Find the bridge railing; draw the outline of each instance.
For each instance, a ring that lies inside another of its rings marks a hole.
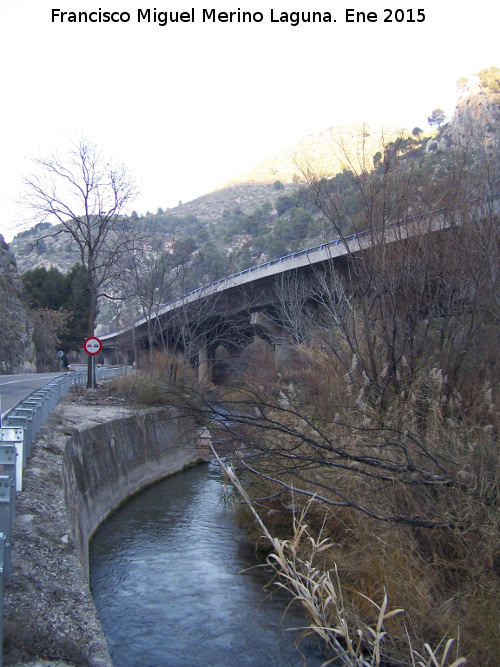
[[[12,525],[16,515],[16,496],[22,489],[22,475],[31,451],[31,447],[46,418],[55,407],[61,398],[73,388],[87,385],[87,370],[61,374],[42,388],[33,392],[4,414],[0,423],[0,465],[2,469],[0,476],[0,667],[2,666],[4,586],[4,578],[10,576],[11,566],[11,539]],[[126,367],[108,367],[96,369],[97,380],[105,380],[128,372]]]
[[[209,290],[211,286],[216,286],[224,283],[228,281],[267,267],[292,260],[300,256],[306,255],[332,247],[355,241],[364,236],[385,230],[398,228],[398,227],[421,221],[432,216],[446,212],[450,207],[442,207],[422,214],[417,214],[395,222],[387,223],[382,226],[377,227],[330,240],[318,245],[306,248],[265,262],[240,271],[223,278],[216,280],[209,284],[191,291],[182,298],[186,298],[192,295]],[[468,204],[473,204],[479,202],[491,202],[500,199],[500,193],[483,197],[479,197],[469,201]],[[175,303],[176,300],[169,303]]]
[[[340,236],[332,240],[278,257],[240,271],[215,281],[209,284],[195,289],[185,295],[181,298],[186,298],[190,296],[210,289],[210,287],[219,285],[231,280],[273,265],[289,261],[301,256],[306,255],[332,247],[337,246],[357,240],[362,237],[369,234],[386,229],[396,228],[402,225],[421,220],[432,215],[444,212],[444,207],[410,217],[378,227],[372,230],[366,230],[341,237]],[[176,300],[164,305],[164,307],[176,302]]]

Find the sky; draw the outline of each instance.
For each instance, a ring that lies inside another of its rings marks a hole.
[[[1,88],[0,232],[9,242],[16,233],[34,223],[28,210],[19,205],[23,178],[34,172],[33,158],[68,149],[70,142],[86,138],[116,163],[124,163],[138,183],[140,194],[132,207],[139,213],[172,207],[202,195],[306,135],[336,125],[367,122],[387,126],[427,128],[427,118],[437,106],[451,116],[457,99],[456,81],[492,65],[500,66],[498,39],[500,3],[482,0],[471,3],[436,0],[419,0],[419,5],[391,0],[362,2],[311,0],[276,1],[268,0],[177,0],[161,4],[141,4],[141,0],[0,0],[0,38]],[[121,22],[69,22],[66,12],[100,12],[123,18]],[[314,12],[331,21],[292,24],[293,12]],[[162,12],[184,12],[195,20],[160,25]],[[360,11],[372,21],[346,21]],[[252,14],[253,21],[238,21],[238,10]],[[233,11],[233,21],[210,20],[210,14],[222,19]]]

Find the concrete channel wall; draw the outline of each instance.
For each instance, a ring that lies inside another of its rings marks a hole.
[[[176,408],[169,408],[107,422],[78,432],[67,442],[64,453],[62,472],[64,495],[70,527],[79,558],[88,580],[89,576],[88,553],[89,541],[98,526],[108,515],[128,498],[147,486],[194,463],[208,460],[209,449],[206,429],[196,428],[191,420],[180,420]]]
[[[35,440],[24,472],[23,491],[19,494],[16,507],[17,517],[12,526],[12,574],[5,580],[3,665],[11,667],[41,667],[40,657],[45,658],[44,665],[66,666],[111,667],[111,660],[90,592],[88,556],[90,539],[101,521],[129,497],[149,485],[188,466],[209,459],[209,433],[189,419],[181,419],[175,407],[141,410],[112,397],[83,392],[64,397],[48,417]]]

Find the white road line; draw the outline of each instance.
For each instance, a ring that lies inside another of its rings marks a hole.
[[[19,383],[26,382],[26,378],[22,379],[5,382],[0,382],[0,386],[1,386],[14,383]],[[54,376],[41,376],[36,379],[42,379],[40,380],[52,378]]]

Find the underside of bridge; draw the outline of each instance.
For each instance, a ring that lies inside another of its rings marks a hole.
[[[280,326],[276,309],[269,305],[259,310],[253,309],[241,310],[237,313],[233,312],[230,317],[214,313],[200,320],[184,313],[156,321],[154,330],[131,331],[119,339],[115,345],[103,348],[105,363],[110,365],[124,363],[131,364],[146,360],[152,350],[161,351],[169,361],[171,366],[188,365],[196,370],[200,382],[215,382],[226,373],[228,368],[236,364],[238,356],[257,339],[262,339],[272,346],[279,360],[284,360],[291,344],[290,338],[285,328]]]
[[[304,281],[315,271],[332,270],[332,266],[317,268],[307,266],[280,276],[271,276],[240,286],[209,294],[193,300],[178,304],[176,308],[144,320],[135,326],[115,336],[110,340],[103,339],[103,351],[106,364],[131,363],[139,361],[150,354],[153,349],[162,351],[171,366],[186,364],[195,369],[201,382],[216,382],[224,372],[224,368],[236,362],[237,356],[257,339],[262,339],[273,347],[278,361],[286,361],[291,349],[291,338],[280,317],[280,302],[283,298],[284,281]],[[335,270],[340,268],[339,262]]]
[[[271,263],[249,270],[234,277],[229,277],[178,299],[139,321],[132,328],[102,337],[105,363],[136,362],[148,355],[151,369],[154,349],[161,350],[171,366],[180,365],[196,369],[200,382],[216,382],[221,368],[236,362],[237,357],[257,338],[263,339],[271,345],[278,361],[287,361],[292,345],[290,321],[284,315],[284,311],[300,308],[301,299],[293,300],[300,291],[301,283],[322,284],[321,276],[342,275],[344,288],[354,296],[358,290],[350,275],[356,275],[356,264],[368,257],[367,268],[371,266],[370,256],[375,259],[380,247],[398,247],[400,242],[406,243],[429,233],[448,234],[450,227],[429,218],[425,233],[418,227],[392,226],[390,234],[377,239],[372,235],[356,241],[357,245],[353,251],[346,243],[343,249],[336,244],[334,254],[328,243],[326,251],[321,247],[313,251],[322,255],[313,260],[301,252],[297,263],[282,269]],[[308,310],[314,311],[314,298],[307,303]],[[290,295],[290,303],[286,304],[287,294]],[[392,262],[390,252],[386,260]]]

